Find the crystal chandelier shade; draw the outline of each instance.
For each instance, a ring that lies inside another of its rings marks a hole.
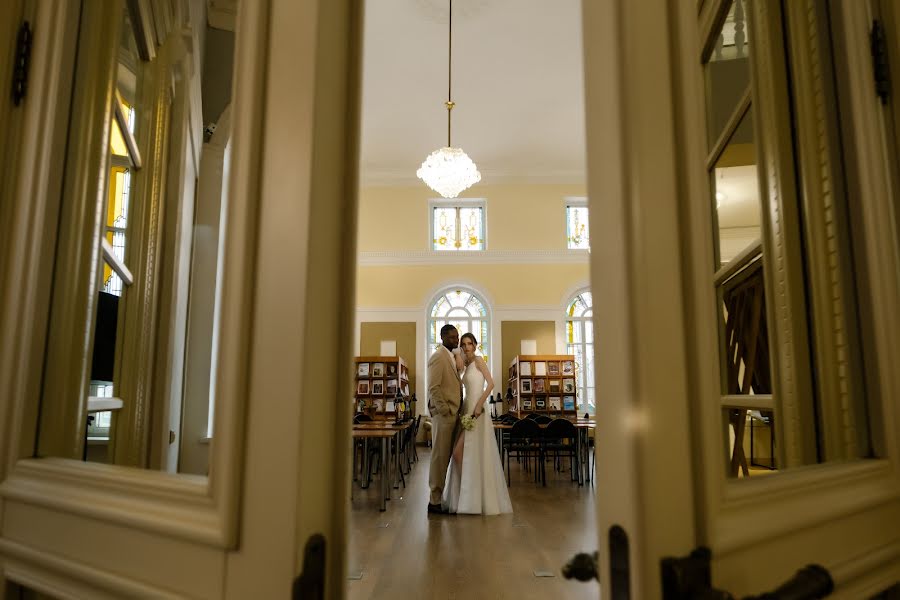
[[[475,164],[461,148],[453,148],[451,142],[451,113],[455,104],[452,100],[452,0],[449,0],[448,24],[448,99],[445,103],[447,110],[447,145],[431,153],[416,172],[417,177],[424,181],[430,188],[445,198],[455,198],[463,191],[481,180],[481,176]]]
[[[433,190],[445,198],[455,198],[463,191],[481,180],[481,176],[475,164],[461,148],[443,147],[431,153],[416,172],[417,177],[421,179]]]

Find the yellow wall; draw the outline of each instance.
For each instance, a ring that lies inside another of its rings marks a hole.
[[[434,265],[359,266],[357,277],[357,305],[361,307],[422,306],[423,310],[437,288],[445,284],[460,283],[472,286],[486,295],[485,301],[497,306],[557,305],[565,301],[563,297],[571,287],[588,282],[588,263],[545,264],[456,264]]]
[[[487,246],[488,250],[566,249],[566,234],[564,197],[586,197],[586,188],[582,185],[479,185],[474,186],[462,194],[461,198],[482,198],[487,200]],[[423,184],[398,187],[366,187],[360,190],[359,251],[430,250],[429,235],[430,229],[429,200],[439,196]]]
[[[357,279],[357,306],[377,308],[422,306],[423,310],[435,292],[444,285],[461,284],[473,286],[485,295],[485,300],[495,306],[554,306],[565,301],[564,295],[575,286],[588,282],[588,262],[526,263],[490,263],[473,255],[471,264],[440,263],[441,255],[431,264],[359,265]],[[582,185],[479,185],[465,192],[462,197],[486,199],[487,212],[487,251],[566,251],[565,198],[584,197],[587,189]],[[405,254],[429,251],[429,199],[437,197],[423,184],[391,187],[365,187],[360,190],[359,252],[392,252],[401,257]]]
[[[360,329],[360,356],[380,356],[380,341],[385,340],[396,340],[397,354],[405,360],[409,370],[409,383],[411,392],[416,390],[416,358],[417,354],[416,335],[416,322],[362,322]]]
[[[502,358],[503,372],[496,375],[495,380],[499,383],[496,387],[505,397],[508,377],[508,366],[517,355],[521,354],[521,340],[536,340],[536,354],[556,354],[555,321],[502,321],[501,325],[502,347]]]

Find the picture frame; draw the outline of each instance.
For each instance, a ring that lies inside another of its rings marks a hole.
[[[557,397],[550,397],[548,400],[550,410],[559,411],[561,410],[562,406],[560,397],[556,396]]]
[[[369,366],[370,366],[368,362],[358,363],[357,370],[357,377],[363,378],[364,376],[365,378],[369,377]]]
[[[543,398],[537,398],[535,402],[536,409],[541,410],[545,410],[546,408],[546,400]]]
[[[378,413],[384,412],[384,402],[385,402],[383,398],[376,398],[378,399],[374,399],[373,404],[375,406],[376,412],[380,412]]]
[[[396,408],[395,407],[395,402],[391,400],[388,400],[386,404],[386,412],[395,412]]]
[[[521,377],[530,377],[532,373],[531,367],[531,363],[527,361],[519,362],[519,369]]]
[[[522,405],[523,403],[523,410],[531,410],[532,408],[532,400],[530,399],[524,399]]]
[[[369,394],[369,380],[362,380],[358,382],[357,389],[357,395],[364,396]]]
[[[376,378],[380,377],[384,377],[384,363],[377,362],[379,363],[372,363],[371,376]]]
[[[575,393],[575,380],[570,378],[563,380],[563,394],[571,394]]]
[[[379,396],[384,395],[384,380],[375,380],[372,382],[371,393],[372,395]]]
[[[547,363],[547,371],[549,376],[558,376],[560,373],[560,366],[559,362],[553,361]]]
[[[531,379],[522,379],[520,384],[521,394],[531,394],[532,390],[532,383]]]
[[[533,393],[541,393],[545,392],[545,379],[533,379]]]
[[[395,377],[397,373],[397,367],[394,363],[389,363],[387,366],[387,376],[391,377]]]
[[[560,379],[550,379],[548,383],[549,389],[549,393],[553,393],[557,394],[560,393]]]
[[[575,411],[575,396],[563,396],[563,409],[567,411]]]
[[[396,395],[398,388],[398,379],[388,379],[386,385],[386,389],[387,395],[393,396]]]
[[[564,361],[562,364],[562,375],[575,375],[574,366],[574,361]]]
[[[534,376],[538,377],[547,375],[546,362],[541,361],[534,363]]]

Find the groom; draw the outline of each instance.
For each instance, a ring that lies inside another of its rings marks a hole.
[[[428,507],[428,513],[443,513],[441,505],[444,484],[453,446],[457,435],[462,394],[460,379],[457,371],[456,360],[452,353],[459,343],[459,333],[454,326],[447,324],[440,329],[442,344],[429,358],[427,370],[428,384],[428,404],[433,422],[433,444],[429,475],[430,497]]]

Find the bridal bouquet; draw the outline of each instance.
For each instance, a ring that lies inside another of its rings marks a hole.
[[[461,425],[464,430],[469,431],[475,428],[476,419],[472,415],[463,415],[460,419]]]

